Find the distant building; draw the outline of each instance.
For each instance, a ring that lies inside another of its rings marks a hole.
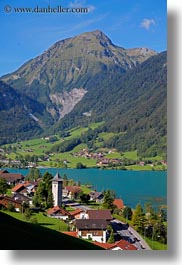
[[[15,185],[19,183],[22,183],[23,182],[25,178],[22,174],[14,173],[10,173],[6,170],[0,170],[0,178],[2,178],[6,180],[7,184],[11,185]]]
[[[59,174],[58,172],[52,180],[52,190],[54,202],[54,206],[60,206],[61,208],[62,202],[62,194],[63,180]]]
[[[96,201],[98,203],[102,203],[103,201],[104,196],[102,192],[91,191],[89,195],[90,195],[90,200],[92,201]]]
[[[7,208],[11,205],[14,206],[15,210],[15,211],[20,212],[22,205],[22,201],[17,199],[12,198],[6,195],[0,195],[0,208],[3,207]]]
[[[87,218],[87,215],[85,211],[81,209],[79,209],[79,208],[75,210],[70,212],[71,215],[73,219],[83,219]]]
[[[48,216],[59,219],[65,220],[70,218],[71,220],[72,218],[72,217],[70,213],[62,208],[58,206],[54,206],[54,207],[50,209],[47,211],[48,215]]]

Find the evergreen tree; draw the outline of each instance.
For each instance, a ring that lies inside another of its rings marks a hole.
[[[26,179],[27,180],[33,180],[33,181],[37,180],[37,179],[42,177],[40,170],[37,168],[31,168],[29,173],[27,174]]]
[[[139,204],[137,204],[136,209],[135,207],[134,213],[132,217],[132,222],[134,226],[138,232],[143,234],[144,232],[146,218],[145,220],[145,214],[141,205]]]
[[[127,206],[123,209],[123,213],[122,213],[124,218],[129,220],[133,219],[132,218],[133,213],[131,208]]]
[[[0,194],[5,194],[6,193],[9,186],[8,185],[5,179],[4,178],[0,178]]]
[[[79,196],[82,203],[88,203],[88,202],[90,199],[90,195],[85,193],[83,193]]]
[[[64,187],[65,189],[66,185],[67,187],[69,182],[66,174],[64,174],[63,177],[63,189]]]
[[[39,184],[36,192],[34,196],[33,202],[35,206],[42,206],[46,208],[49,208],[53,206],[53,200],[52,187],[52,183],[51,181],[53,177],[50,173],[46,172],[43,177],[41,182]]]
[[[110,243],[114,243],[115,242],[114,237],[114,233],[112,228],[110,235],[110,236],[107,242]]]
[[[103,206],[104,209],[109,209],[114,210],[115,206],[113,203],[113,202],[115,198],[115,194],[114,192],[110,190],[106,190],[105,192],[104,190]]]

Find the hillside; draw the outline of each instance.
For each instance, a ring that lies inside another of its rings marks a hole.
[[[126,49],[115,45],[102,31],[96,31],[84,33],[78,36],[59,41],[39,56],[27,62],[14,72],[6,75],[1,78],[4,83],[0,83],[3,87],[5,82],[17,96],[2,98],[1,123],[4,127],[0,132],[0,144],[10,142],[32,138],[36,136],[57,134],[62,135],[69,130],[78,126],[87,127],[92,123],[102,123],[102,125],[85,137],[87,143],[89,137],[89,147],[95,149],[95,142],[98,138],[99,133],[113,133],[113,137],[106,139],[99,139],[101,147],[115,148],[121,152],[137,150],[140,157],[147,157],[159,155],[166,157],[166,113],[167,91],[167,56],[165,52],[159,54],[147,48],[140,48]],[[12,104],[15,97],[15,107]],[[82,144],[86,142],[82,139]]]
[[[66,235],[44,227],[40,225],[36,225],[18,220],[4,213],[0,212],[0,229],[1,233],[0,248],[2,250],[102,250],[101,248],[95,245],[85,241],[75,238]]]
[[[0,124],[1,122],[0,131],[0,144],[3,144],[14,141],[14,142],[30,138],[33,135],[39,135],[43,132],[44,124],[44,113],[45,109],[43,105],[22,94],[18,92],[13,88],[1,81],[0,82]]]
[[[98,89],[98,86],[91,90],[74,109],[71,113],[65,116],[60,122],[59,127],[61,130],[80,125],[86,125],[92,122],[97,122],[106,121],[99,131],[114,132],[119,134],[104,144],[109,147],[114,147],[121,151],[132,150],[138,150],[140,156],[146,156],[164,155],[166,151],[167,107],[167,53],[164,52],[150,58],[138,66],[131,70],[129,70],[123,75],[115,74],[114,76],[111,74],[106,75],[103,81],[103,86]],[[91,115],[83,115],[88,112]]]
[[[76,104],[81,101],[85,94],[99,85],[98,90],[102,85],[103,80],[108,73],[116,74],[122,74],[157,53],[147,48],[126,49],[116,46],[112,42],[103,32],[96,30],[96,31],[84,33],[75,37],[59,41],[42,54],[26,63],[16,71],[3,77],[2,80],[10,85],[17,90],[45,105],[47,113],[51,115],[53,120],[57,121],[62,118],[73,109]]]

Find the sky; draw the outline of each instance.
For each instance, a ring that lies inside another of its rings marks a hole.
[[[0,76],[12,72],[17,69],[25,62],[41,54],[56,42],[60,40],[98,29],[102,31],[111,39],[113,43],[121,47],[125,48],[146,47],[159,52],[163,51],[167,49],[167,0],[150,1],[152,0],[33,0],[29,1],[23,0],[0,0],[0,34],[1,38],[0,43]],[[41,9],[50,7],[49,10],[57,9],[58,5],[65,9],[66,8],[87,8],[89,13],[53,13],[38,13]],[[18,8],[32,8],[32,12],[14,12]]]

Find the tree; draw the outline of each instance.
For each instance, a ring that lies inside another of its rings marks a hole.
[[[27,221],[29,221],[31,217],[32,212],[31,212],[30,208],[26,208],[24,212],[24,216]]]
[[[0,178],[0,194],[5,194],[6,193],[9,186],[8,185],[5,179],[4,178]]]
[[[41,182],[39,184],[36,192],[33,199],[33,202],[35,206],[42,206],[46,208],[49,208],[53,206],[53,200],[52,187],[52,183],[51,181],[53,177],[50,173],[46,172],[43,177]]]
[[[154,219],[154,221],[158,219],[157,215],[153,207],[152,208],[152,204],[150,202],[145,204],[145,210],[147,220],[151,223]]]
[[[131,208],[127,206],[123,209],[123,217],[126,219],[131,220],[132,218],[133,213]]]
[[[161,208],[159,212],[159,218],[161,221],[162,222],[166,222],[167,220],[167,210],[163,208]]]
[[[64,174],[63,177],[63,189],[64,187],[65,189],[66,185],[67,187],[69,182],[66,174]]]
[[[145,214],[141,205],[139,204],[137,204],[136,209],[135,207],[134,213],[132,217],[132,222],[136,229],[139,233],[144,233],[145,225]]]
[[[84,165],[80,162],[79,161],[76,165],[76,168],[79,169],[85,169],[87,167]]]
[[[83,193],[80,195],[80,199],[82,203],[88,203],[88,202],[90,199],[90,195],[85,193]]]
[[[115,198],[115,192],[114,192],[110,190],[107,190],[103,192],[104,196],[103,201],[103,208],[105,209],[109,209],[114,210],[115,206],[113,203],[113,202]]]
[[[107,242],[110,243],[114,243],[115,242],[114,237],[114,233],[113,228],[110,233],[110,236]]]
[[[11,212],[15,212],[15,207],[12,203],[8,203],[7,210]]]
[[[39,178],[43,177],[42,176],[39,169],[35,168],[31,168],[29,173],[27,174],[26,179],[27,180],[34,180],[34,181],[38,179]]]

